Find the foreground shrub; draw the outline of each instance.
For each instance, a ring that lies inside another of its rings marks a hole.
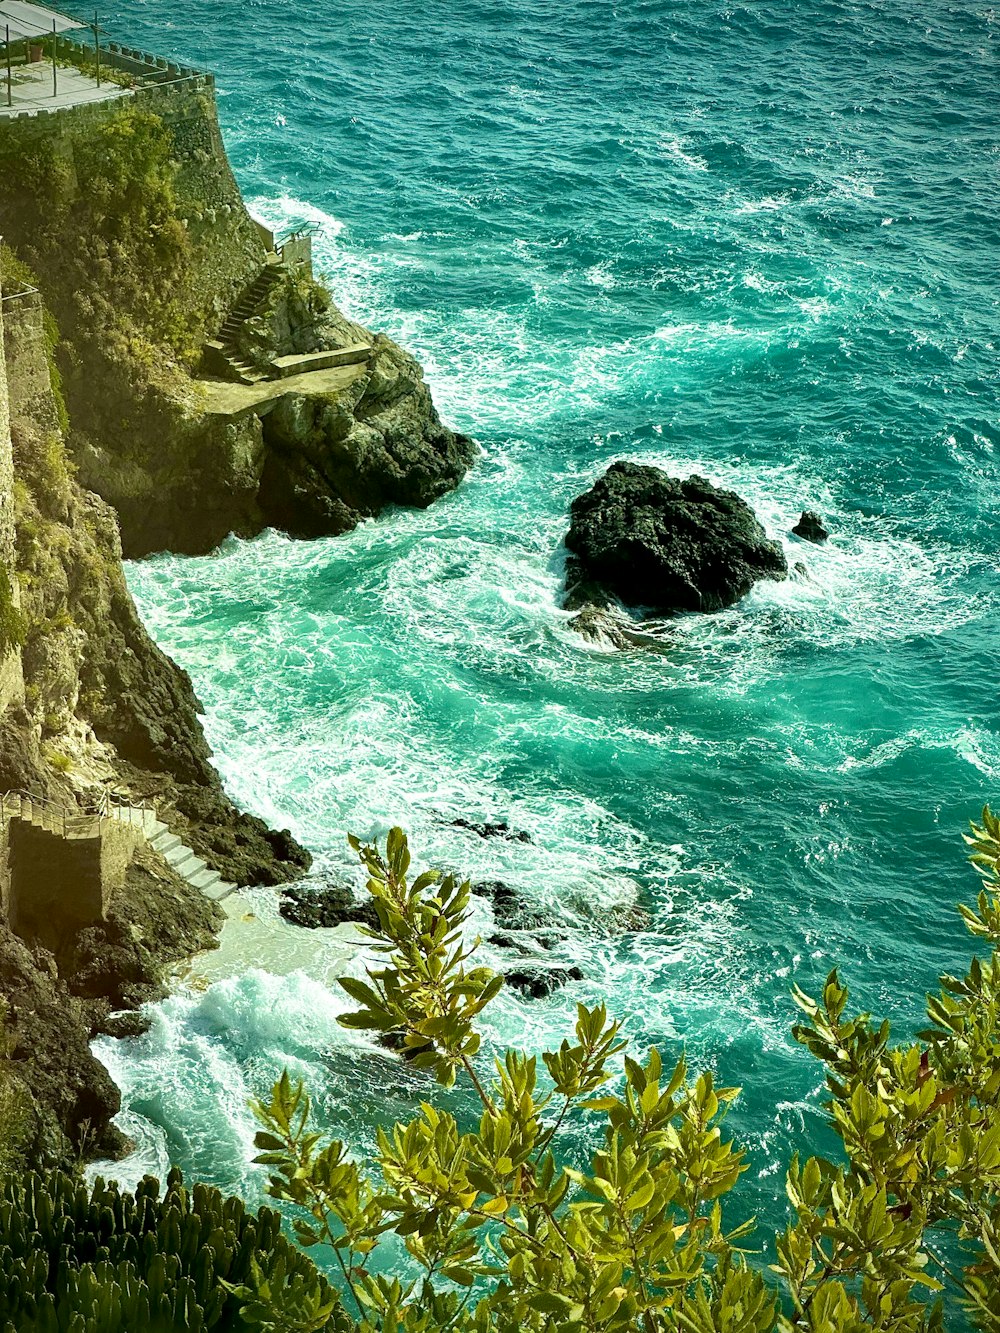
[[[511,1050],[489,1071],[479,1063],[478,1017],[503,984],[488,968],[470,965],[475,946],[464,941],[470,886],[432,872],[408,881],[410,855],[401,830],[391,831],[384,851],[352,841],[368,871],[379,927],[373,939],[386,964],[340,984],[360,1007],[341,1022],[388,1035],[406,1060],[446,1085],[465,1078],[482,1111],[467,1127],[429,1103],[413,1121],[379,1131],[377,1161],[361,1165],[311,1127],[308,1093],[285,1074],[255,1110],[265,1129],[257,1137],[261,1163],[271,1167],[270,1194],[295,1206],[295,1231],[303,1246],[328,1246],[340,1268],[344,1286],[336,1310],[296,1321],[276,1286],[257,1287],[256,1317],[273,1330],[460,1331],[759,1333],[808,1329],[816,1333],[920,1333],[962,1323],[956,1301],[979,1329],[1000,1331],[1000,824],[987,809],[969,841],[985,879],[977,907],[960,909],[970,932],[994,947],[990,961],[974,960],[965,978],[943,977],[941,994],[928,1000],[929,1027],[913,1045],[892,1046],[889,1023],[848,1013],[848,991],[832,972],[818,1001],[796,991],[805,1021],[794,1034],[825,1067],[832,1125],[842,1143],[843,1160],[793,1159],[786,1176],[793,1221],[774,1241],[771,1271],[747,1249],[753,1224],[733,1225],[726,1217],[727,1198],[747,1163],[723,1132],[725,1113],[737,1090],[716,1088],[708,1073],[689,1080],[683,1059],[669,1070],[654,1049],[642,1063],[624,1054],[625,1043],[604,1009],[580,1007],[574,1035],[541,1058]],[[569,1117],[602,1119],[601,1145],[583,1171],[559,1154],[559,1132]],[[406,1283],[385,1277],[384,1237],[401,1236],[420,1276]]]

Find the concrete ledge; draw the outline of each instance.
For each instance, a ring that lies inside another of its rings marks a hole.
[[[367,365],[359,363],[343,365],[248,385],[220,379],[198,381],[200,392],[202,410],[210,415],[233,417],[252,411],[263,417],[281,399],[290,394],[311,395],[335,395],[343,392],[367,373]]]
[[[343,366],[361,364],[369,361],[373,348],[368,344],[354,344],[346,347],[308,354],[286,356],[275,358],[271,363],[272,370],[278,378],[286,378],[314,371]]]

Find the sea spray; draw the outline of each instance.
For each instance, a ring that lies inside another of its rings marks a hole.
[[[985,10],[909,15],[884,6],[724,6],[514,2],[499,25],[494,9],[331,11],[328,23],[264,0],[247,25],[233,0],[198,0],[194,26],[174,29],[177,54],[201,61],[197,24],[210,34],[228,144],[246,194],[271,226],[319,221],[318,260],[347,312],[398,338],[422,359],[444,417],[481,440],[485,456],[461,489],[424,513],[397,512],[339,539],[299,545],[273,533],[196,561],[159,556],[128,573],[146,622],[195,679],[219,767],[236,799],[302,838],[317,854],[317,878],[356,874],[344,835],[378,836],[400,821],[423,859],[510,884],[563,922],[555,956],[585,976],[542,1002],[506,994],[491,1021],[491,1042],[558,1043],[579,999],[605,998],[640,1047],[654,1040],[746,1088],[730,1124],[750,1148],[745,1205],[779,1224],[782,1168],[794,1146],[819,1142],[822,1092],[814,1065],[790,1040],[792,983],[812,988],[838,963],[863,1004],[913,1030],[937,972],[961,967],[969,951],[952,904],[974,890],[958,835],[998,782],[994,496],[997,489],[993,79],[998,31]],[[363,1152],[376,1118],[404,1114],[423,1092],[389,1055],[346,1040],[330,981],[343,949],[274,923],[266,973],[250,959],[157,1007],[147,1037],[97,1046],[123,1088],[128,1126],[146,1153],[255,1196],[245,1101],[285,1062],[309,1077],[331,1126]],[[660,652],[598,652],[573,632],[560,602],[568,505],[618,456],[703,475],[744,495],[801,570],[720,615],[657,625]],[[164,5],[123,0],[114,13],[138,42],[162,49]],[[789,535],[802,507],[819,508],[833,535],[821,550]],[[531,843],[477,838],[453,819],[509,820]],[[648,915],[616,930],[606,914],[616,902],[637,902]],[[938,119],[961,97],[961,131]]]

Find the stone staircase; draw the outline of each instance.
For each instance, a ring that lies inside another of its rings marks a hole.
[[[157,851],[179,877],[214,901],[220,901],[236,890],[236,885],[226,881],[162,822],[150,807],[135,804],[108,792],[94,811],[88,811],[76,806],[56,804],[26,792],[9,792],[0,795],[0,820],[19,819],[65,839],[93,839],[100,835],[102,821],[109,820],[135,829],[153,850]]]
[[[204,344],[203,366],[206,371],[248,386],[350,365],[359,365],[369,362],[375,352],[369,343],[357,343],[310,353],[278,356],[264,369],[249,363],[239,346],[240,332],[245,324],[263,305],[272,289],[288,269],[273,255],[227,317],[216,338]]]
[[[216,361],[224,364],[230,377],[243,384],[253,385],[269,377],[266,373],[261,371],[246,360],[238,345],[240,332],[246,322],[258,310],[281,277],[282,269],[279,263],[269,260],[251,285],[246,290],[238,303],[229,313],[216,338],[205,345]]]
[[[156,816],[155,811],[145,808],[142,812],[142,820],[139,825],[149,846],[160,854],[178,876],[216,902],[220,901],[236,891],[236,885],[223,879],[220,873],[214,870],[175,834]],[[114,806],[110,817],[122,819],[121,807]]]

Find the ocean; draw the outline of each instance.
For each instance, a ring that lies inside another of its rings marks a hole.
[[[745,1089],[728,1123],[749,1154],[737,1208],[782,1226],[784,1168],[793,1150],[827,1149],[821,1069],[791,1038],[793,983],[814,992],[838,965],[857,1005],[890,1017],[901,1038],[920,1028],[925,993],[973,951],[953,907],[977,891],[960,833],[998,789],[997,395],[999,130],[994,109],[1000,18],[987,4],[883,0],[723,3],[718,0],[471,0],[463,6],[226,0],[118,0],[101,17],[115,35],[216,71],[225,141],[250,208],[275,228],[318,222],[317,263],[345,312],[396,338],[422,361],[443,418],[479,441],[483,456],[460,489],[425,512],[393,511],[346,536],[303,544],[271,532],[197,559],[163,555],[128,567],[129,583],[156,641],[192,673],[219,768],[234,799],[293,833],[315,853],[317,877],[352,874],[347,832],[370,838],[403,824],[420,860],[512,884],[561,923],[554,956],[585,976],[543,1001],[505,992],[490,1013],[490,1041],[545,1049],[569,1031],[578,1001],[606,1000],[640,1050],[652,1043]],[[152,1012],[146,1037],[95,1044],[124,1092],[123,1126],[139,1144],[123,1175],[178,1162],[187,1173],[259,1198],[248,1102],[286,1065],[309,1080],[330,1129],[364,1152],[378,1120],[408,1114],[427,1088],[335,1021],[345,1004],[332,979],[365,961],[339,937],[281,928],[270,893],[239,902],[228,946]],[[560,604],[569,503],[618,457],[703,476],[739,491],[805,574],[758,587],[731,611],[672,622],[656,651],[605,652],[577,636]],[[822,548],[789,535],[803,507],[822,512],[833,536]],[[532,841],[483,840],[452,820],[506,820]],[[623,902],[648,914],[623,933],[604,921]]]

